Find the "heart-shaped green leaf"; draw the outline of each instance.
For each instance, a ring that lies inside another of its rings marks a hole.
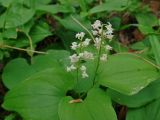
[[[148,86],[138,93],[134,95],[130,96],[119,93],[111,89],[110,88],[107,92],[112,99],[116,102],[120,104],[124,105],[128,107],[139,107],[143,106],[148,103],[160,97],[159,90],[160,92],[160,80],[157,80],[155,81]]]
[[[156,100],[149,104],[143,107],[135,109],[129,109],[128,111],[126,120],[160,120],[160,99]]]
[[[59,105],[59,114],[60,120],[116,120],[116,113],[115,113],[110,100],[109,96],[107,96],[105,92],[100,89],[96,88],[94,88],[89,91],[87,96],[85,100],[80,102],[71,103],[72,99],[73,100],[71,97],[66,97],[62,99]]]
[[[130,95],[136,94],[137,93],[142,89],[155,80],[159,77],[160,77],[160,75],[159,73],[153,64],[145,59],[133,54],[118,54],[110,57],[106,64],[102,64],[103,69],[100,70],[98,79],[100,84],[110,88],[123,94]]]
[[[11,89],[12,88],[32,75],[45,69],[50,68],[55,68],[60,66],[64,66],[69,61],[68,56],[69,56],[69,52],[65,51],[59,51],[56,50],[52,51],[48,51],[48,54],[46,55],[40,55],[33,58],[33,64],[31,65],[29,65],[25,59],[19,58],[15,59],[8,63],[4,69],[2,77],[3,81],[3,82],[7,88]],[[64,70],[65,72],[65,69]]]
[[[25,120],[59,120],[58,113],[58,105],[60,101],[66,94],[67,90],[71,89],[72,88],[74,83],[73,81],[73,77],[63,69],[57,68],[48,68],[50,69],[45,69],[42,71],[32,75],[8,92],[4,100],[3,106],[6,110],[18,112]]]

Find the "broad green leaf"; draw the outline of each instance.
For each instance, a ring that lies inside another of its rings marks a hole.
[[[31,7],[36,8],[40,5],[45,5],[49,4],[52,0],[24,0],[24,4],[25,4]]]
[[[5,18],[6,14],[7,13],[4,13],[0,15],[0,28],[4,28],[5,26],[5,22],[6,18],[5,20],[6,16]]]
[[[11,89],[12,88],[15,86],[21,81],[25,78],[26,78],[32,74],[33,72],[33,71],[28,64],[25,59],[20,58],[16,58],[18,59],[13,60],[7,64],[7,65],[4,70],[3,75],[3,82],[7,88]]]
[[[79,1],[71,0],[58,0],[60,3],[68,6],[75,6],[79,5],[78,2]]]
[[[39,23],[32,27],[32,28],[29,33],[29,34],[32,39],[32,43],[34,44],[42,40],[46,37],[52,35],[52,34],[51,32],[48,24],[44,22],[41,22]],[[24,35],[25,36],[22,36],[15,40],[14,39],[12,44],[17,47],[22,47],[29,46],[29,42],[28,38]],[[24,30],[23,28],[22,30]],[[18,41],[20,42],[17,42]]]
[[[138,27],[141,32],[146,35],[154,33],[154,29],[150,26],[143,25],[139,24]]]
[[[6,7],[8,7],[14,4],[17,4],[18,3],[22,5],[22,6],[25,5],[29,6],[30,7],[37,7],[39,5],[43,4],[47,4],[51,2],[51,0],[42,0],[44,1],[40,0],[0,0],[0,4],[1,4]]]
[[[132,1],[127,1],[131,3],[129,5],[127,9],[127,10],[134,13],[137,12],[138,14],[139,11],[143,11],[141,10],[145,8],[143,7],[142,9],[141,4],[143,4],[139,1],[141,0],[130,0]]]
[[[117,54],[109,57],[109,59],[106,63],[102,64],[102,68],[99,73],[99,77],[97,79],[101,85],[103,85],[121,93],[127,95],[132,95],[137,93],[148,85],[159,77],[160,77],[160,75],[155,67],[148,61],[134,54],[127,54],[123,53],[121,54]]]
[[[95,0],[87,0],[86,2],[89,4],[93,2]]]
[[[149,38],[151,45],[152,50],[157,64],[160,65],[160,42],[159,37],[158,37],[155,35],[149,35]]]
[[[102,4],[96,6],[91,9],[90,8],[89,14],[93,14],[106,11],[108,12],[113,11],[124,11],[122,10],[126,9],[127,4],[128,0],[106,0],[106,2]]]
[[[152,27],[158,25],[158,20],[156,16],[153,14],[148,12],[146,13],[139,13],[135,15],[137,20],[139,24],[138,26],[141,32],[144,34],[154,33],[154,31]]]
[[[33,64],[31,65],[29,65],[25,59],[19,58],[13,60],[6,65],[3,72],[2,76],[3,82],[7,88],[11,89],[12,88],[19,84],[19,83],[23,81],[30,76],[37,73],[38,72],[43,70],[47,68],[54,68],[58,66],[63,66],[67,64],[68,64],[68,60],[69,53],[66,51],[49,51],[47,55],[40,55],[33,58]],[[64,69],[65,71],[65,68]]]
[[[137,42],[131,45],[131,48],[135,50],[144,50],[146,47],[145,43],[143,42],[145,41],[141,41]]]
[[[4,120],[14,120],[15,118],[15,114],[11,114],[7,116],[6,116]]]
[[[134,95],[130,96],[119,93],[111,89],[107,89],[109,90],[107,92],[110,97],[116,102],[122,105],[124,105],[128,107],[135,108],[135,107],[139,107],[143,106],[152,101],[160,97],[159,90],[160,92],[160,79],[159,79],[155,81],[148,86],[138,93]]]
[[[5,28],[11,28],[16,27],[22,25],[26,23],[34,16],[35,12],[33,9],[29,9],[24,7],[20,4],[13,4],[8,10],[8,11],[2,14],[0,18],[0,28],[4,27],[5,24]]]
[[[24,0],[0,0],[0,4],[3,5],[3,6],[8,8],[11,4],[19,3],[23,3]]]
[[[92,0],[57,0],[62,4],[67,6],[71,6],[75,7],[80,6],[83,12],[84,10],[86,13],[87,8],[87,4],[91,3],[92,2],[94,1]]]
[[[106,95],[105,92],[100,89],[96,88],[93,88],[95,89],[91,89],[88,93],[87,96],[84,101],[77,103],[70,103],[71,100],[74,100],[70,97],[66,97],[62,99],[59,105],[59,114],[60,120],[116,120],[116,114],[112,106],[111,100],[110,100],[109,96]]]
[[[139,13],[135,15],[137,20],[139,24],[146,26],[148,26],[152,27],[156,25],[157,25],[158,21],[157,17],[153,14],[151,13],[147,13],[149,12],[145,13]],[[152,19],[151,20],[151,18],[152,18]]]
[[[7,39],[11,38],[16,39],[17,37],[17,33],[16,28],[10,28],[5,30],[4,30],[3,34],[3,38],[9,38]]]
[[[73,20],[71,16],[67,17],[63,19],[59,18],[60,17],[55,17],[65,28],[76,32],[83,31],[84,31],[84,27],[83,29],[82,26],[81,26]],[[82,25],[89,29],[91,29],[91,25],[90,21],[86,20],[88,19],[82,18],[79,16],[74,16]]]
[[[113,40],[111,43],[111,45],[113,48],[117,53],[120,52],[128,52],[128,49],[130,49],[126,46],[125,46],[117,40]]]
[[[12,0],[0,0],[0,4],[4,6],[9,6],[9,4],[10,4]]]
[[[42,71],[30,76],[24,81],[20,84],[8,92],[4,100],[3,106],[6,110],[10,111],[14,111],[20,114],[24,120],[59,120],[58,111],[58,105],[61,99],[65,96],[67,91],[73,87],[73,77],[68,73],[63,70],[65,69],[55,68],[49,68],[42,70]]]
[[[46,12],[53,14],[60,13],[68,13],[72,12],[72,9],[71,8],[67,6],[61,5],[55,4],[57,5],[41,5],[37,6],[36,10]]]
[[[31,20],[25,24],[23,24],[23,25],[18,27],[18,30],[24,32],[26,34],[28,34],[33,26],[34,25],[34,21],[32,20]]]
[[[160,120],[160,99],[156,100],[149,104],[143,107],[135,109],[129,109],[128,111],[126,120]]]
[[[83,12],[87,12],[87,1],[85,0],[78,0],[78,2]]]
[[[35,25],[31,31],[30,32],[30,36],[32,37],[33,43],[35,43],[42,40],[46,37],[50,35],[52,35],[52,33],[51,33],[49,25],[45,22],[40,22],[39,24]]]

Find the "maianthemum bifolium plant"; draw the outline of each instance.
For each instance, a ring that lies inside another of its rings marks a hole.
[[[20,58],[14,60],[7,64],[2,75],[3,81],[9,90],[5,97],[3,105],[2,105],[6,110],[16,112],[25,120],[117,120],[116,113],[112,104],[111,98],[118,97],[114,94],[120,94],[121,99],[117,99],[116,103],[127,96],[133,96],[138,94],[146,88],[150,83],[154,82],[160,77],[159,72],[159,67],[150,61],[135,54],[124,53],[110,54],[113,49],[110,45],[113,37],[113,29],[111,23],[104,24],[97,19],[92,26],[93,29],[91,33],[87,30],[89,36],[83,32],[77,33],[76,35],[77,41],[72,43],[71,48],[73,50],[73,54],[63,50],[49,50],[47,55],[41,55],[34,57],[30,66],[24,59]]]
[[[113,36],[112,33],[113,33],[113,29],[110,23],[108,23],[108,25],[103,24],[98,20],[96,20],[94,24],[92,26],[94,30],[92,31],[94,36],[92,36],[93,40],[93,41],[91,39],[87,38],[84,40],[85,34],[84,32],[78,33],[77,32],[76,37],[79,41],[79,43],[75,42],[72,43],[71,49],[75,50],[77,52],[75,53],[69,57],[71,62],[71,66],[67,67],[67,71],[69,72],[73,70],[76,70],[77,72],[77,81],[79,76],[79,71],[81,71],[82,77],[83,78],[89,77],[86,71],[86,66],[82,64],[84,60],[84,64],[87,60],[92,60],[97,59],[96,62],[96,66],[95,77],[97,73],[99,67],[100,61],[107,61],[107,54],[109,50],[112,50],[112,47],[109,45],[107,43],[106,39],[111,40]],[[90,52],[84,49],[89,46],[92,41],[93,43],[96,48],[96,52],[94,54],[93,51]]]

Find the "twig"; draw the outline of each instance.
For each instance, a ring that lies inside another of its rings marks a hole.
[[[31,52],[41,54],[48,54],[45,52],[38,51],[32,50],[31,50],[20,48],[15,47],[7,45],[2,45],[1,48],[8,48],[18,50],[27,52]]]

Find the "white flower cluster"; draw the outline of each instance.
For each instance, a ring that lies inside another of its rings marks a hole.
[[[82,78],[84,78],[88,77],[88,74],[86,72],[86,68],[83,64],[80,68],[80,69],[82,73]]]
[[[87,47],[90,43],[91,39],[86,38],[84,41],[82,41],[85,35],[85,33],[83,32],[79,33],[77,33],[76,36],[76,38],[80,40],[81,42],[78,44],[77,42],[73,42],[71,48],[73,50],[75,50],[82,47]]]
[[[90,44],[91,39],[87,38],[84,40],[83,41],[85,34],[84,32],[80,32],[82,33],[77,33],[75,37],[79,40],[79,44],[78,42],[73,42],[71,46],[71,49],[77,51],[75,50],[79,50],[79,53],[71,55],[69,58],[70,58],[71,66],[67,67],[67,70],[68,72],[73,71],[79,69],[80,69],[82,77],[83,78],[87,78],[88,76],[87,71],[86,73],[87,68],[83,65],[80,65],[81,61],[84,60],[94,59],[94,57],[93,53],[83,50],[86,47]]]
[[[100,22],[102,21],[96,20],[92,26],[93,27],[92,34],[95,36],[99,35],[98,36],[100,35],[101,37],[102,34],[107,38],[110,40],[112,40],[113,36],[113,30],[112,26],[108,21],[108,24],[103,24]]]
[[[85,34],[84,32],[80,32],[82,33],[77,33],[76,36],[77,39],[82,40],[84,38]]]
[[[72,51],[73,50],[77,52],[76,53],[70,56],[70,61],[71,65],[67,67],[67,71],[69,72],[72,71],[77,70],[81,72],[82,78],[86,78],[89,77],[87,73],[87,69],[86,66],[82,65],[82,60],[88,61],[86,60],[91,60],[95,59],[95,57],[93,53],[85,50],[86,47],[90,45],[91,41],[91,39],[87,38],[84,39],[85,35],[84,31],[79,33],[77,33],[75,37],[80,41],[76,42],[73,42],[71,46]],[[93,30],[92,31],[93,37],[94,35],[94,40],[91,42],[94,42],[94,46],[95,46],[99,54],[100,53],[101,53],[98,59],[102,61],[107,61],[108,55],[107,57],[107,51],[113,50],[111,49],[113,48],[109,45],[105,43],[107,42],[103,39],[106,39],[106,37],[109,41],[112,40],[113,36],[113,30],[112,26],[108,21],[108,24],[102,24],[102,22],[98,20],[96,20],[92,26]],[[102,48],[106,51],[105,54],[103,51],[102,53],[100,52]]]
[[[105,48],[106,51],[112,50],[112,47],[111,46],[107,44],[108,45],[104,44],[107,43],[102,39],[107,38],[109,41],[112,40],[113,36],[113,30],[112,26],[108,21],[108,24],[102,24],[102,22],[98,20],[96,20],[92,26],[93,30],[92,29],[92,34],[93,34],[95,38],[94,42],[94,46],[99,50],[101,48]],[[102,54],[100,58],[101,61],[106,61],[107,59],[107,54]]]

